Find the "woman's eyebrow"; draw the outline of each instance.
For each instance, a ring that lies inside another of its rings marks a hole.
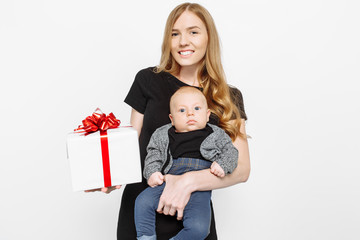
[[[192,26],[187,28],[185,29],[187,30],[191,30],[196,28],[199,29],[201,28],[197,26]],[[172,31],[180,31],[177,29],[172,29]]]

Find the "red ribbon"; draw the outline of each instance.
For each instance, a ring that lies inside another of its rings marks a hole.
[[[92,115],[87,117],[82,121],[83,125],[74,130],[78,132],[85,132],[85,136],[93,132],[100,130],[100,138],[102,155],[103,169],[104,183],[104,187],[108,187],[112,186],[111,181],[110,167],[109,152],[108,144],[107,129],[113,128],[117,128],[120,124],[120,120],[116,119],[115,115],[112,113],[106,116],[98,107]]]
[[[84,134],[87,135],[93,132],[95,132],[99,130],[105,131],[108,129],[112,128],[116,128],[121,124],[120,120],[116,119],[115,115],[112,112],[106,116],[99,108],[97,108],[92,115],[87,117],[82,121],[83,125],[78,125],[80,126],[78,128],[73,131],[77,131],[82,130],[86,133]]]
[[[104,183],[104,187],[108,187],[112,186],[111,182],[110,165],[109,155],[108,142],[107,131],[102,131],[101,129],[100,134],[101,148],[102,152],[103,170]]]

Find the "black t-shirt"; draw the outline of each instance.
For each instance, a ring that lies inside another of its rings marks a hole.
[[[144,165],[144,160],[146,156],[146,148],[149,142],[151,136],[154,131],[161,126],[170,123],[169,114],[169,102],[172,95],[177,89],[183,86],[189,86],[170,74],[165,72],[157,73],[153,71],[154,67],[151,67],[138,72],[128,94],[125,99],[125,102],[137,111],[144,115],[143,124],[139,138],[140,153],[142,170]],[[125,240],[131,240],[136,239],[136,233],[134,221],[134,206],[135,200],[139,193],[147,187],[146,181],[143,177],[143,183],[129,184],[125,187],[122,197],[118,225],[118,239]],[[157,214],[156,225],[157,239],[162,240],[168,239],[174,236],[183,227],[181,221],[177,221],[175,217]],[[210,233],[206,240],[217,240],[214,217],[212,217]],[[217,126],[218,120],[216,116],[211,113],[209,122]],[[241,97],[241,92],[233,87],[232,91],[235,91]],[[240,102],[242,103],[242,97]]]
[[[171,127],[168,132],[169,134],[169,146],[171,155],[174,160],[180,157],[193,158],[201,159],[205,160],[200,151],[200,147],[202,143],[214,130],[207,124],[206,127],[202,129],[197,130],[188,132],[176,132],[175,127]]]

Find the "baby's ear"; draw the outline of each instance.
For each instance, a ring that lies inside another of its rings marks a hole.
[[[207,109],[207,123],[209,121],[209,117],[211,113],[210,109]]]
[[[173,119],[172,115],[170,114],[169,113],[169,117],[171,121],[172,126],[174,126]]]

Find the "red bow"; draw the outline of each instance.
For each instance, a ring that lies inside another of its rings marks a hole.
[[[108,115],[104,114],[99,108],[97,108],[92,115],[87,117],[82,121],[83,125],[79,125],[79,127],[73,131],[84,130],[85,134],[86,135],[99,130],[105,131],[108,129],[112,128],[116,128],[120,125],[121,121],[117,119],[116,118],[114,114],[112,112]]]

